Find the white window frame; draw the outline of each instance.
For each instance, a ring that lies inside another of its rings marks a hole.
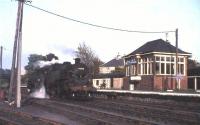
[[[176,75],[176,68],[177,70],[176,65],[176,56],[168,55],[155,55],[155,63],[159,63],[159,73],[155,73],[157,74],[155,75]],[[181,64],[183,64],[183,74],[181,74],[178,72],[177,71],[178,75],[180,75],[184,76],[186,73],[185,72],[186,64],[185,63],[186,61],[184,56],[179,56],[177,57],[179,58],[177,59],[182,58],[183,60],[183,62],[181,62],[178,60],[178,63],[177,62],[178,66]],[[170,63],[170,74],[165,73],[167,72],[167,64]],[[161,74],[161,63],[164,63],[164,73]],[[172,72],[171,68],[172,64],[174,64],[174,72],[175,73],[171,74]],[[174,59],[174,60],[175,61],[171,62],[171,57],[175,58]],[[156,59],[156,57],[159,57],[160,59],[158,62]],[[167,59],[168,56],[170,59],[170,61],[165,60]],[[164,57],[164,61],[161,60],[161,57]]]
[[[126,76],[130,76],[130,67],[128,66],[126,66]]]
[[[185,67],[186,69],[185,65],[186,67],[185,62],[185,58],[184,57],[180,57],[179,55],[178,59],[179,60],[179,58],[183,58],[183,62],[179,61],[178,60],[178,66],[181,64],[183,64],[183,74],[180,74],[180,70],[179,72],[180,68],[178,68],[178,70],[177,74],[180,75],[185,75],[186,74],[185,71]]]
[[[138,67],[136,68],[140,69],[138,71],[138,75],[143,75],[143,62],[142,58],[139,58],[138,61]],[[140,71],[140,72],[139,73],[139,71]]]
[[[140,73],[137,74],[139,75],[152,75],[153,73],[153,57],[143,57],[145,58],[140,58],[141,61],[138,60],[138,64],[140,64],[140,67],[138,65],[138,69],[139,67],[140,69]],[[146,68],[144,70],[143,67],[144,69],[144,64],[146,64]],[[151,67],[149,72],[149,67],[151,63]],[[146,58],[146,61],[143,60]],[[144,72],[146,69],[146,73]]]
[[[130,65],[130,76],[136,75],[136,68],[135,70],[136,65]]]
[[[153,57],[149,58],[147,58],[147,75],[152,75],[153,73]],[[150,71],[149,72],[149,67],[150,67]],[[151,60],[150,61],[150,59],[151,59]],[[151,65],[151,68],[150,66]]]

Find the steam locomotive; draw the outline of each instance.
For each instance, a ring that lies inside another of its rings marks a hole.
[[[32,92],[38,89],[43,85],[44,85],[46,89],[46,93],[51,97],[61,97],[59,98],[66,97],[81,97],[79,96],[89,97],[94,90],[95,92],[95,90],[89,82],[89,71],[87,66],[81,63],[79,58],[75,58],[75,64],[71,64],[70,62],[65,62],[62,64],[54,64],[42,67],[37,69],[29,75],[28,82],[28,89]]]

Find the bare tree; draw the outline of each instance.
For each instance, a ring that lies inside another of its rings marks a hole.
[[[93,76],[94,76],[100,71],[98,70],[100,65],[103,64],[103,63],[95,53],[92,49],[83,42],[84,43],[80,43],[77,49],[78,49],[75,54],[77,58],[80,58],[82,63],[86,65],[89,69],[89,73]]]

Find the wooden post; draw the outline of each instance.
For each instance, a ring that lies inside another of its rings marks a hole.
[[[176,78],[176,82],[175,89],[177,89],[178,81],[177,79],[178,75],[178,30],[177,28],[175,33],[176,43],[176,73],[175,71]]]
[[[13,100],[13,93],[17,93],[16,94],[16,98],[15,96],[16,101],[16,105],[18,108],[21,107],[21,58],[22,40],[22,28],[23,10],[23,5],[24,0],[20,0],[19,2],[18,0],[18,10],[17,15],[16,28],[14,44],[13,51],[13,58],[12,62],[11,75],[9,91],[8,100],[11,103]],[[14,92],[13,91],[14,89]]]
[[[181,79],[179,77],[178,82],[178,90],[182,89],[181,88],[181,83],[180,85]]]
[[[11,74],[10,82],[8,99],[9,102],[13,101],[13,91],[15,87],[14,81],[15,83],[16,79],[16,55],[18,43],[19,30],[20,22],[20,15],[21,5],[19,1],[18,4],[18,8],[17,17],[16,28],[15,37],[13,51],[13,57],[12,61]]]
[[[195,92],[197,89],[197,77],[195,77],[194,81],[195,87]]]
[[[22,29],[23,13],[23,2],[21,2],[21,12],[20,25],[18,42],[18,46],[17,61],[17,80],[16,95],[16,103],[17,107],[21,107],[21,60],[22,44]]]

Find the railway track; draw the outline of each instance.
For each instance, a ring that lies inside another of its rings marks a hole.
[[[195,112],[200,113],[200,106],[198,101],[194,99],[189,101],[179,100],[181,99],[177,98],[179,101],[172,99],[158,99],[149,97],[143,98],[139,97],[123,96],[117,96],[115,100],[116,101],[125,103],[130,104],[136,104],[140,105],[142,104],[147,106],[151,106],[165,109],[174,110],[182,110],[190,112]],[[101,100],[103,99],[108,100],[112,100],[112,98],[114,94],[112,96],[108,96],[101,94],[103,95],[94,95],[96,99],[97,100]]]
[[[181,110],[181,108],[180,107],[177,111],[176,108],[176,106],[172,109],[169,107],[165,109],[164,107],[168,106],[167,105],[162,107],[162,105],[153,103],[139,103],[141,102],[134,103],[130,103],[125,101],[119,100],[107,100],[97,99],[93,101],[89,101],[81,102],[81,105],[84,106],[92,108],[94,108],[110,112],[112,112],[124,115],[125,116],[134,117],[148,121],[154,121],[160,123],[172,125],[172,124],[181,125],[189,125],[187,124],[194,125],[199,125],[200,123],[199,118],[200,120],[200,115],[198,112],[194,112],[187,110]],[[74,101],[71,103],[79,105],[80,102],[78,101]],[[185,105],[184,109],[188,109],[186,107]],[[66,102],[69,103],[69,102],[70,101]]]
[[[124,105],[122,104],[110,103],[111,106],[112,104],[112,108],[109,106],[102,106],[102,104],[98,104],[94,106],[100,108],[101,108],[114,111],[120,112],[124,114],[125,115],[134,115],[140,117],[146,118],[158,121],[164,121],[166,123],[174,123],[172,122],[179,123],[183,123],[187,125],[188,124],[192,123],[192,124],[196,123],[197,119],[198,119],[197,114],[187,113],[189,112],[175,111],[172,110],[172,111],[164,109],[156,108],[149,107],[140,105],[135,105],[133,106],[128,104]],[[106,104],[104,103],[104,105],[108,105]]]
[[[3,110],[1,107],[0,112],[0,125],[62,125],[64,124],[53,121],[52,120],[39,117],[34,116],[24,112],[17,111],[13,109],[4,108]]]
[[[179,102],[170,100],[150,99],[146,98],[148,99],[143,99],[133,98],[130,100],[125,99],[121,98],[122,99],[115,100],[115,102],[120,102],[136,105],[140,105],[142,102],[144,106],[148,106],[160,108],[164,109],[175,110],[179,110],[183,111],[192,112],[200,113],[200,107],[199,103],[189,102]]]
[[[147,106],[142,103],[138,104],[139,103],[135,104],[132,103],[130,104],[126,102],[119,102],[115,100],[110,101],[108,100],[101,101],[99,99],[97,102],[96,100],[93,104],[85,102],[84,106],[85,105],[88,107],[95,107],[99,109],[105,110],[113,112],[121,113],[121,114],[129,116],[133,116],[146,119],[147,120],[153,120],[157,122],[164,122],[164,124],[175,124],[186,125],[190,124],[194,125],[198,125],[200,124],[199,120],[200,118],[200,114],[195,112],[186,111],[176,110],[175,109],[171,110],[158,107],[153,106],[155,105],[148,104],[148,106]]]
[[[155,122],[150,120],[148,121],[144,121],[146,120],[135,117],[129,116],[125,116],[121,114],[98,109],[84,106],[83,107],[81,102],[81,104],[68,103],[64,102],[53,101],[48,100],[44,101],[38,101],[35,103],[36,105],[51,111],[54,112],[60,112],[65,115],[72,120],[77,120],[77,118],[82,123],[89,125],[91,124],[92,125],[96,124],[100,125],[104,124],[102,125],[134,125],[132,124],[141,125],[161,125],[161,123]]]
[[[59,114],[63,116],[71,121],[76,121],[77,124],[72,124],[75,125],[123,125],[134,125],[132,124],[141,125],[199,125],[200,123],[199,118],[200,120],[200,115],[199,111],[194,110],[199,107],[195,104],[193,109],[192,107],[186,108],[189,106],[176,103],[174,106],[172,102],[157,101],[159,102],[146,101],[142,100],[143,101],[132,100],[132,101],[116,99],[116,100],[95,99],[90,101],[60,100],[32,100],[30,104],[33,107],[37,107],[38,111],[47,111],[53,114]],[[15,125],[40,125],[38,124],[45,125],[64,125],[64,124],[56,122],[55,121],[31,115],[22,111],[15,110],[8,108],[0,108],[0,125],[6,125],[4,124]],[[174,107],[170,107],[172,104]],[[179,105],[179,108],[175,107]]]

